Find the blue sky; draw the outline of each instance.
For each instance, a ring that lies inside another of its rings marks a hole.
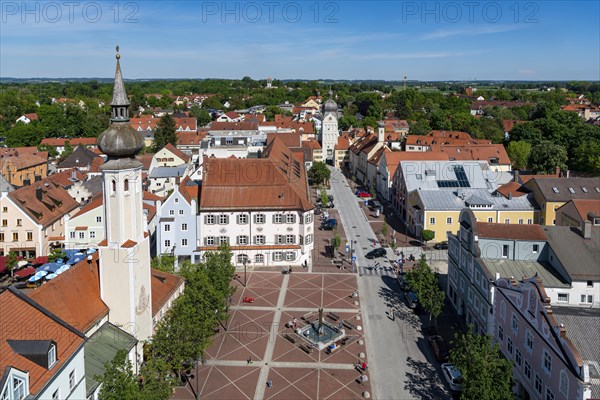
[[[247,75],[253,78],[346,79],[373,79],[402,80],[404,76],[417,80],[600,80],[600,1],[567,2],[553,1],[482,1],[432,2],[410,1],[258,1],[254,2],[188,1],[77,1],[23,2],[2,0],[0,11],[0,77],[111,77],[114,70],[114,46],[120,44],[125,78],[240,78]]]

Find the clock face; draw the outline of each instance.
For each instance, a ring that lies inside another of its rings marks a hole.
[[[144,285],[142,285],[140,291],[138,299],[138,303],[136,307],[136,315],[140,315],[145,312],[148,306],[150,301],[150,297]]]

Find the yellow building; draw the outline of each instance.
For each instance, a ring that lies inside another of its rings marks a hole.
[[[48,173],[47,152],[26,151],[18,149],[7,149],[11,152],[5,152],[0,163],[0,172],[11,185],[18,187],[24,186],[38,180],[45,179]]]
[[[491,223],[514,224],[533,224],[538,223],[538,212],[533,205],[531,197],[525,196],[509,198],[489,194],[486,190],[474,189],[460,189],[453,192],[427,190],[423,191],[417,190],[410,193],[408,197],[409,205],[409,223],[413,228],[416,236],[420,237],[422,230],[432,230],[435,234],[433,242],[445,241],[448,233],[456,234],[459,229],[459,216],[462,209],[466,207],[472,211],[478,221]]]
[[[569,201],[575,199],[580,199],[589,200],[600,199],[600,178],[546,178],[542,179],[534,178],[522,185],[531,192],[540,210],[540,224],[545,225],[555,225],[556,221],[556,210]]]

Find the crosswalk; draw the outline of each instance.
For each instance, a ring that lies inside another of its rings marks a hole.
[[[360,275],[367,276],[388,276],[396,278],[397,276],[392,267],[388,266],[382,266],[378,269],[373,268],[366,266],[359,266],[358,271]]]

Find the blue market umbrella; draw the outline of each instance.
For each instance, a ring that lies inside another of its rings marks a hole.
[[[63,265],[54,273],[58,275],[61,274],[70,268],[70,265]]]
[[[85,258],[85,254],[83,253],[75,253],[67,262],[67,264],[71,264],[69,265],[75,264],[79,262]]]
[[[56,263],[48,263],[41,266],[36,269],[37,272],[44,271],[49,272],[47,273],[52,273],[59,269],[60,268],[62,264]]]
[[[57,277],[58,275],[54,273],[46,275],[45,279],[47,280],[51,280]]]

